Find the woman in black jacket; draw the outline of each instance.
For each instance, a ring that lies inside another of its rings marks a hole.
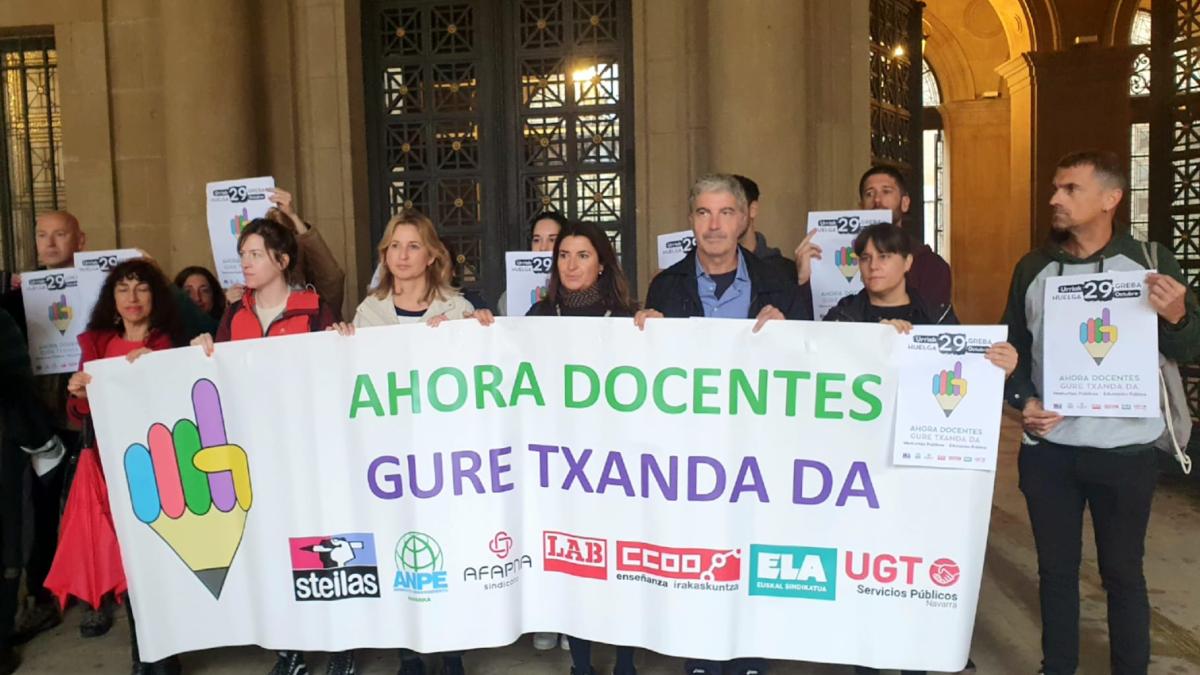
[[[905,276],[912,264],[912,243],[906,231],[890,223],[879,223],[865,228],[855,239],[853,249],[858,258],[864,289],[855,295],[845,297],[825,315],[825,321],[880,322],[894,326],[898,332],[909,333],[914,325],[957,325],[959,321],[950,304],[930,306],[914,291],[907,288]],[[1010,343],[1000,342],[992,345],[985,355],[988,360],[1005,371],[1006,377],[1011,375],[1017,364],[1017,352]],[[880,672],[876,669],[856,665],[856,675],[871,675]],[[925,671],[906,671],[902,675],[924,675]],[[974,664],[968,659],[967,670],[974,670]]]
[[[613,247],[603,230],[591,223],[567,223],[561,231],[555,243],[547,297],[531,307],[525,316],[567,316],[632,317],[637,306],[630,296],[628,283],[621,269]]]
[[[555,242],[547,297],[531,307],[526,316],[625,317],[632,317],[636,309],[635,302],[631,299],[628,285],[612,245],[603,230],[589,222],[565,224]],[[591,663],[591,641],[568,636],[572,661],[571,675],[595,675]],[[632,647],[618,646],[614,675],[636,675]]]

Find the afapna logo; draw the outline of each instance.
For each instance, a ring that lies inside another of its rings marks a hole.
[[[508,587],[516,583],[522,570],[532,568],[532,561],[529,555],[523,554],[518,551],[514,552],[516,547],[514,540],[504,531],[498,531],[487,544],[487,548],[499,561],[489,561],[464,568],[462,578],[464,582],[484,582],[484,590],[495,590]]]
[[[296,601],[330,601],[350,598],[379,597],[379,581],[374,536],[369,533],[345,533],[322,536],[289,538],[289,548],[293,573],[294,593]]]

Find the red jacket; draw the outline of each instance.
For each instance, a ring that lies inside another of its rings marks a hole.
[[[89,330],[80,334],[77,339],[81,349],[81,358],[79,370],[83,370],[84,364],[93,360],[120,356],[124,356],[129,351],[108,353],[110,345],[114,339],[120,336],[120,332],[116,330]],[[87,398],[70,397],[67,402],[68,417],[81,424],[85,417],[91,413]],[[169,335],[156,330],[151,332],[143,345],[153,351],[170,349],[175,347]]]
[[[254,309],[255,295],[253,291],[248,291],[241,300],[228,307],[217,330],[215,341],[219,342],[323,331],[336,322],[336,317],[330,308],[321,301],[319,295],[311,290],[290,292],[283,313],[269,325],[265,335]]]

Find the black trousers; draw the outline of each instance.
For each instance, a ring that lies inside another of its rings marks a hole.
[[[1145,540],[1157,478],[1157,459],[1153,447],[1131,453],[1042,442],[1022,447],[1019,457],[1019,483],[1027,503],[1038,556],[1039,590],[1042,621],[1043,668],[1046,675],[1072,675],[1077,671],[1079,654],[1079,571],[1081,562],[1082,520],[1085,506],[1091,510],[1101,579],[1107,595],[1111,672],[1115,675],[1146,675],[1150,656],[1149,603],[1143,569]]]

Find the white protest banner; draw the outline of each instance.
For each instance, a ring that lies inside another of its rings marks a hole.
[[[507,315],[521,317],[537,302],[546,297],[553,256],[551,252],[510,251],[505,253]]]
[[[263,217],[272,206],[267,195],[275,186],[274,178],[269,176],[213,182],[206,185],[208,227],[216,271],[221,286],[225,288],[244,282],[237,250],[237,239],[245,225],[255,218]]]
[[[1156,417],[1160,415],[1158,368],[1158,316],[1149,302],[1145,270],[1054,277],[1046,279],[1042,391],[1047,409],[1067,416],[1090,417]]]
[[[90,312],[86,314],[79,310],[84,303],[80,295],[78,272],[71,268],[22,273],[22,296],[26,320],[29,351],[33,373],[37,375],[74,372],[79,366],[81,352],[77,340],[79,334],[83,332],[89,319]]]
[[[819,320],[844,297],[861,291],[863,286],[858,267],[858,258],[853,249],[853,240],[863,228],[876,223],[892,221],[892,213],[887,210],[809,212],[807,232],[818,231],[811,242],[822,248],[822,258],[812,260],[811,288],[815,320]]]
[[[136,249],[118,249],[112,250],[78,252],[74,254],[74,266],[77,272],[79,305],[74,310],[80,316],[85,324],[88,322],[109,271],[121,262],[135,258],[142,257],[142,253]]]
[[[714,659],[751,656],[911,669],[955,671],[968,659],[989,521],[994,474],[891,465],[900,347],[890,326],[773,321],[755,335],[752,321],[658,319],[639,332],[630,319],[498,318],[489,328],[470,321],[364,329],[351,338],[331,332],[218,344],[211,359],[194,347],[88,364],[89,393],[144,659],[237,643],[318,651],[403,647],[429,653],[509,644],[525,632],[552,631],[675,655]]]
[[[695,234],[691,229],[667,234],[658,235],[657,239],[658,245],[658,266],[660,270],[667,269],[680,261],[696,247]]]
[[[1007,329],[1001,326],[914,326],[910,334],[896,336],[901,344],[900,390],[897,397],[896,430],[893,461],[897,465],[971,469],[995,471],[1003,401],[1004,372],[983,357],[992,344],[1007,340]]]

